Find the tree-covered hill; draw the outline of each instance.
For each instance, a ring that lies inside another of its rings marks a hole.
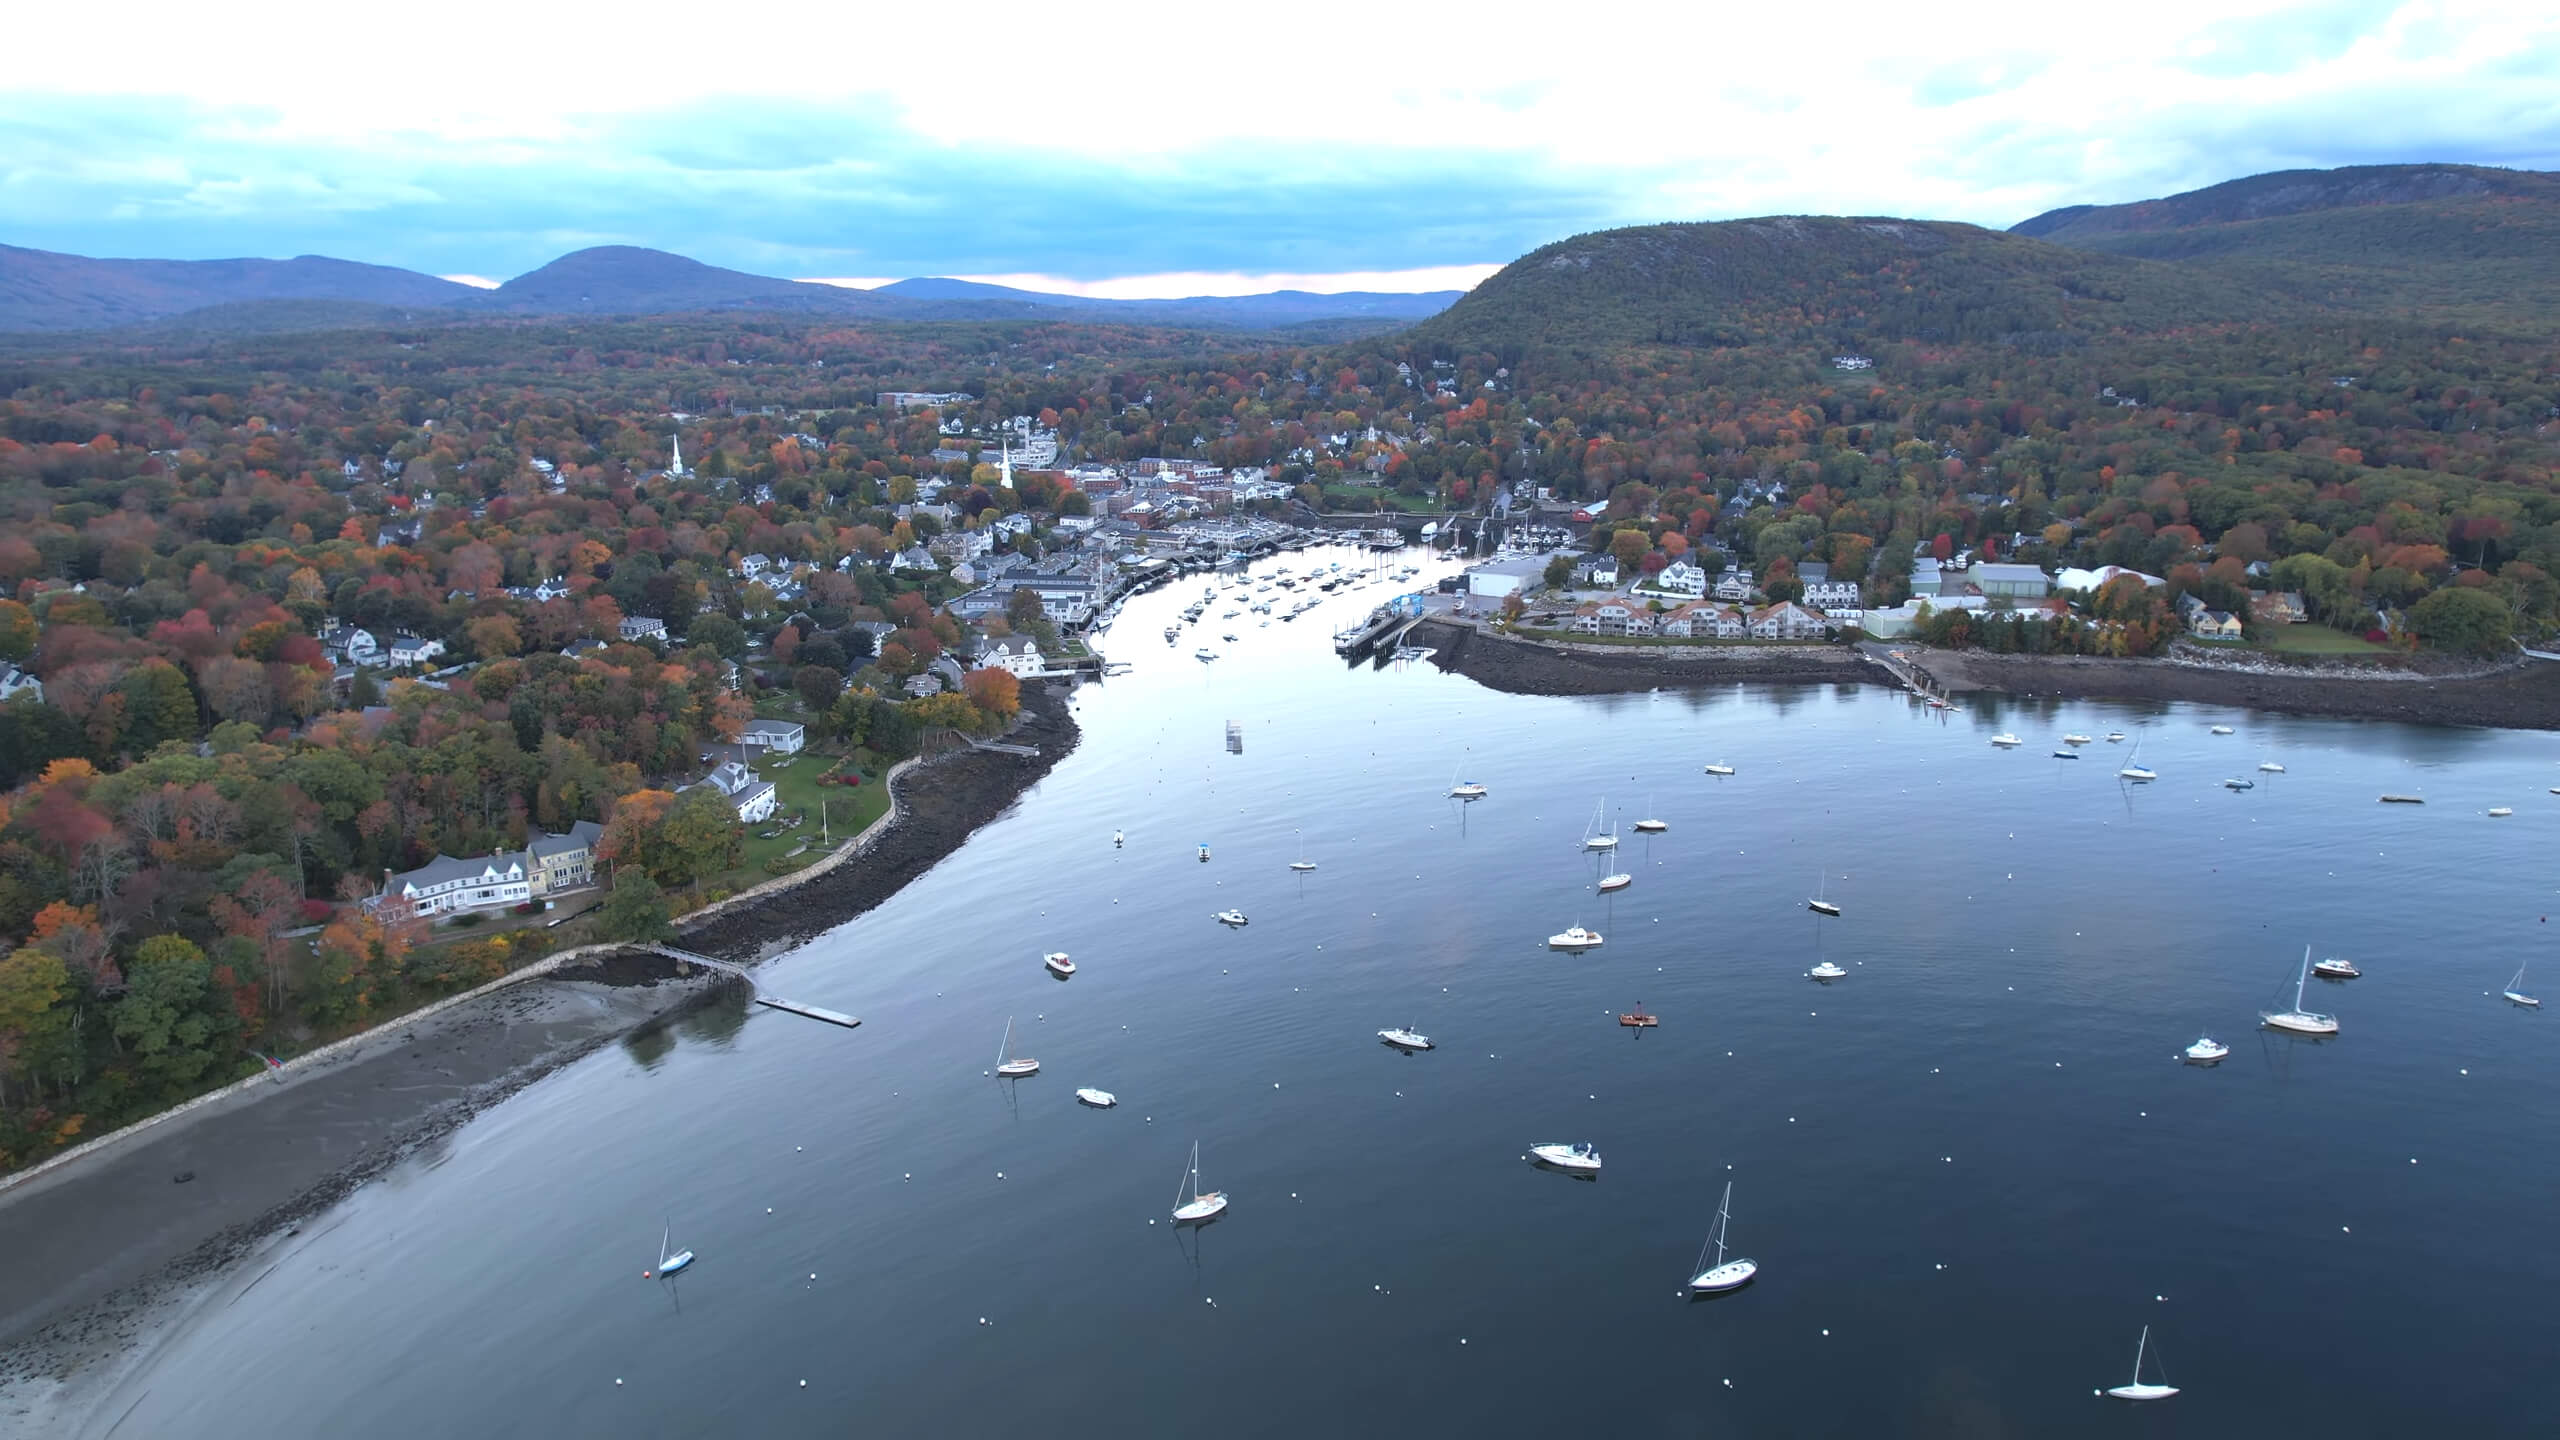
[[[1552,345],[1603,349],[1648,344],[1710,346],[1791,343],[1856,347],[1902,341],[1945,343],[1999,341],[2038,347],[2097,332],[2155,333],[2200,324],[2259,317],[2269,309],[2263,300],[2237,284],[2197,281],[2173,267],[2083,251],[1963,224],[1884,218],[1786,216],[1724,222],[1653,225],[1585,234],[1544,247],[1512,263],[1414,333],[1424,343],[1483,349]]]
[[[2215,278],[2325,309],[2396,315],[2513,333],[2547,332],[2560,317],[2560,175],[2469,166],[2400,165],[2271,173],[2157,200],[2052,211],[2021,223],[2011,232],[2092,251],[2171,262]]]

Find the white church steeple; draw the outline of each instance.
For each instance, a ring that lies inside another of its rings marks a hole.
[[[671,460],[668,473],[671,477],[686,478],[689,474],[682,459],[679,428],[671,437]]]

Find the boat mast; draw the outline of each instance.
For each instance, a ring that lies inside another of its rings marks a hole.
[[[1010,1034],[1013,1023],[1012,1017],[1009,1017],[1003,1040],[1000,1045],[998,1064],[1003,1064],[1009,1056],[1010,1050]]]
[[[2141,1363],[2147,1344],[2147,1337],[2148,1327],[2146,1323],[2138,1341],[2136,1366],[2131,1383],[2138,1386],[2140,1382],[2140,1373]]]

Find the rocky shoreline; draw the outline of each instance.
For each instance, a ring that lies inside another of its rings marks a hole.
[[[2527,660],[2488,669],[2429,661],[2386,667],[2268,661],[2252,666],[2149,659],[2006,655],[1914,647],[1903,650],[1936,685],[1950,694],[1985,692],[2061,698],[2196,702],[2321,717],[2391,720],[2414,724],[2560,730],[2560,664]],[[1505,693],[1539,695],[1605,694],[1735,683],[1898,683],[1887,669],[1849,646],[1600,646],[1498,636],[1464,624],[1432,619],[1416,629],[1417,641],[1438,648],[1432,663]]]
[[[732,981],[652,954],[626,951],[582,962],[433,1014],[384,1024],[342,1058],[189,1114],[0,1195],[0,1228],[44,1243],[17,1246],[0,1303],[0,1436],[76,1434],[158,1330],[243,1259],[297,1233],[303,1222],[535,1081],[602,1048],[703,1004],[746,1002]],[[756,897],[682,931],[678,944],[711,955],[751,961],[874,908],[996,818],[1073,749],[1079,736],[1062,690],[1027,684],[1022,718],[1007,742],[1038,746],[1037,757],[968,749],[908,769],[893,782],[899,813],[854,856],[805,882]]]
[[[1432,664],[1504,693],[1531,695],[1592,695],[1729,684],[1894,683],[1889,673],[1852,648],[1831,645],[1610,647],[1497,636],[1453,621],[1427,620],[1415,630],[1415,643],[1436,647]]]

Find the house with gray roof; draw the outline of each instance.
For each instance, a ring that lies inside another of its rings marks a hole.
[[[367,903],[374,906],[405,905],[416,915],[430,917],[502,908],[525,903],[531,898],[530,879],[523,856],[503,854],[466,860],[440,854],[425,865],[408,872],[387,877],[383,892]]]
[[[596,848],[601,836],[601,826],[594,821],[576,821],[565,834],[537,834],[529,844],[526,856],[531,898],[540,899],[563,892],[585,888],[595,883]]]

